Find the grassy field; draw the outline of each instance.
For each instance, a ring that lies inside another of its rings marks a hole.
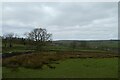
[[[43,67],[43,69],[33,69],[19,68],[18,70],[14,71],[11,70],[13,69],[3,67],[3,78],[117,78],[118,76],[117,77],[118,71],[118,58],[90,58],[82,59],[78,58],[80,59],[67,59],[60,61],[60,64],[51,64],[57,67],[55,69],[51,69],[46,66]]]
[[[3,49],[2,53],[8,53],[12,54],[12,52],[17,52],[15,53],[22,52],[20,53],[29,52],[33,53],[31,54],[25,54],[11,57],[5,58],[3,60],[3,73],[2,71],[3,78],[117,78],[118,76],[118,55],[116,54],[118,50],[119,47],[117,46],[118,42],[116,41],[87,41],[87,47],[82,47],[81,45],[81,41],[76,41],[76,47],[74,48],[72,48],[71,43],[73,41],[55,41],[51,44],[53,45],[45,46],[44,45],[45,51],[43,48],[43,52],[41,51],[35,51],[35,46],[31,46],[30,44],[23,45],[23,43],[22,42],[18,43],[13,43],[13,47],[12,47],[7,46],[6,48],[3,40],[3,44],[2,49]],[[46,64],[48,64],[56,68],[51,68]],[[60,64],[51,63],[55,61],[59,63]],[[17,69],[16,67],[17,65]]]
[[[81,44],[82,42],[80,41],[76,41],[76,46],[74,50],[77,51],[83,51],[87,50],[92,51],[90,50],[95,51],[101,51],[99,52],[104,51],[112,52],[113,50],[113,52],[117,51],[119,47],[118,45],[118,41],[110,40],[102,40],[98,41],[100,40],[96,41],[94,40],[92,41],[86,41],[86,47],[82,47]],[[21,52],[33,50],[36,48],[32,45],[27,43],[26,44],[25,46],[22,41],[18,43],[15,43],[15,40],[13,44],[12,42],[13,47],[10,48],[8,45],[10,44],[8,43],[7,42],[7,47],[5,47],[5,43],[3,39],[2,46],[2,53],[17,52]],[[71,45],[72,41],[73,40],[67,40],[63,41],[62,40],[58,41],[54,41],[53,40],[52,45],[50,45],[44,48],[50,51],[52,50],[53,51],[71,51],[73,50]]]

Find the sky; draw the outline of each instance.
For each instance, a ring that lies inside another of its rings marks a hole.
[[[6,2],[2,4],[2,33],[4,34],[12,32],[17,34],[22,37],[23,36],[25,32],[29,32],[35,28],[43,28],[47,29],[48,33],[52,33],[53,35],[53,40],[101,40],[118,39],[118,3],[116,2]]]

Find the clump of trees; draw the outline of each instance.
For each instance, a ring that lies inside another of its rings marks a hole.
[[[25,39],[24,38],[20,38],[17,34],[13,33],[7,33],[2,36],[2,41],[4,45],[2,46],[6,48],[10,48],[14,47],[14,44],[17,43],[24,43],[25,45]]]
[[[43,48],[52,42],[52,34],[48,33],[46,29],[40,28],[36,28],[31,31],[24,34],[25,36],[25,38],[19,37],[17,34],[11,33],[4,34],[2,38],[3,40],[4,45],[2,45],[6,48],[9,48],[7,47],[12,48],[13,46],[13,41],[15,45],[16,42],[18,44],[19,43],[24,45],[28,45],[36,48],[33,49],[38,50],[42,50],[46,48]]]
[[[5,47],[7,47],[7,42],[8,44],[8,45],[10,48],[14,45],[12,45],[12,41],[14,36],[14,33],[6,33],[8,34],[4,34],[3,36]]]

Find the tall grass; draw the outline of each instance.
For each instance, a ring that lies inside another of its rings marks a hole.
[[[86,53],[80,52],[82,53],[78,52],[38,52],[40,53],[35,53],[27,54],[19,55],[7,58],[4,58],[3,61],[3,66],[8,67],[18,68],[19,67],[31,68],[36,69],[42,69],[43,66],[46,65],[49,67],[51,67],[50,65],[54,63],[57,63],[57,61],[66,59],[71,58],[71,59],[78,58],[94,58],[92,57],[97,58],[102,58],[109,57],[113,57],[117,56],[113,54],[109,54],[95,53]]]
[[[63,57],[59,55],[58,55],[55,53],[50,53],[52,54],[48,53],[50,54],[46,53],[35,53],[31,54],[27,54],[16,56],[15,56],[8,58],[3,59],[3,66],[8,67],[17,67],[15,68],[19,67],[32,68],[37,69],[38,68],[42,69],[43,66],[49,64],[50,64],[61,59]]]

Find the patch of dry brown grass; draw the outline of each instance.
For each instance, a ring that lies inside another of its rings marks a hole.
[[[115,57],[116,55],[111,54],[95,53],[88,53],[72,52],[58,52],[60,53],[54,52],[42,52],[40,53],[25,54],[21,55],[15,56],[3,59],[2,62],[3,60],[3,66],[8,67],[14,67],[12,68],[17,67],[23,67],[27,68],[42,69],[43,66],[45,65],[49,65],[48,67],[52,68],[50,65],[51,64],[55,63],[57,64],[59,63],[55,61],[62,60],[69,58],[100,58],[111,57]]]
[[[61,56],[56,54],[57,53],[33,53],[31,54],[27,54],[16,56],[11,57],[3,59],[3,66],[8,67],[21,67],[32,68],[37,69],[38,68],[42,69],[43,65],[50,64],[61,59],[62,57]]]

